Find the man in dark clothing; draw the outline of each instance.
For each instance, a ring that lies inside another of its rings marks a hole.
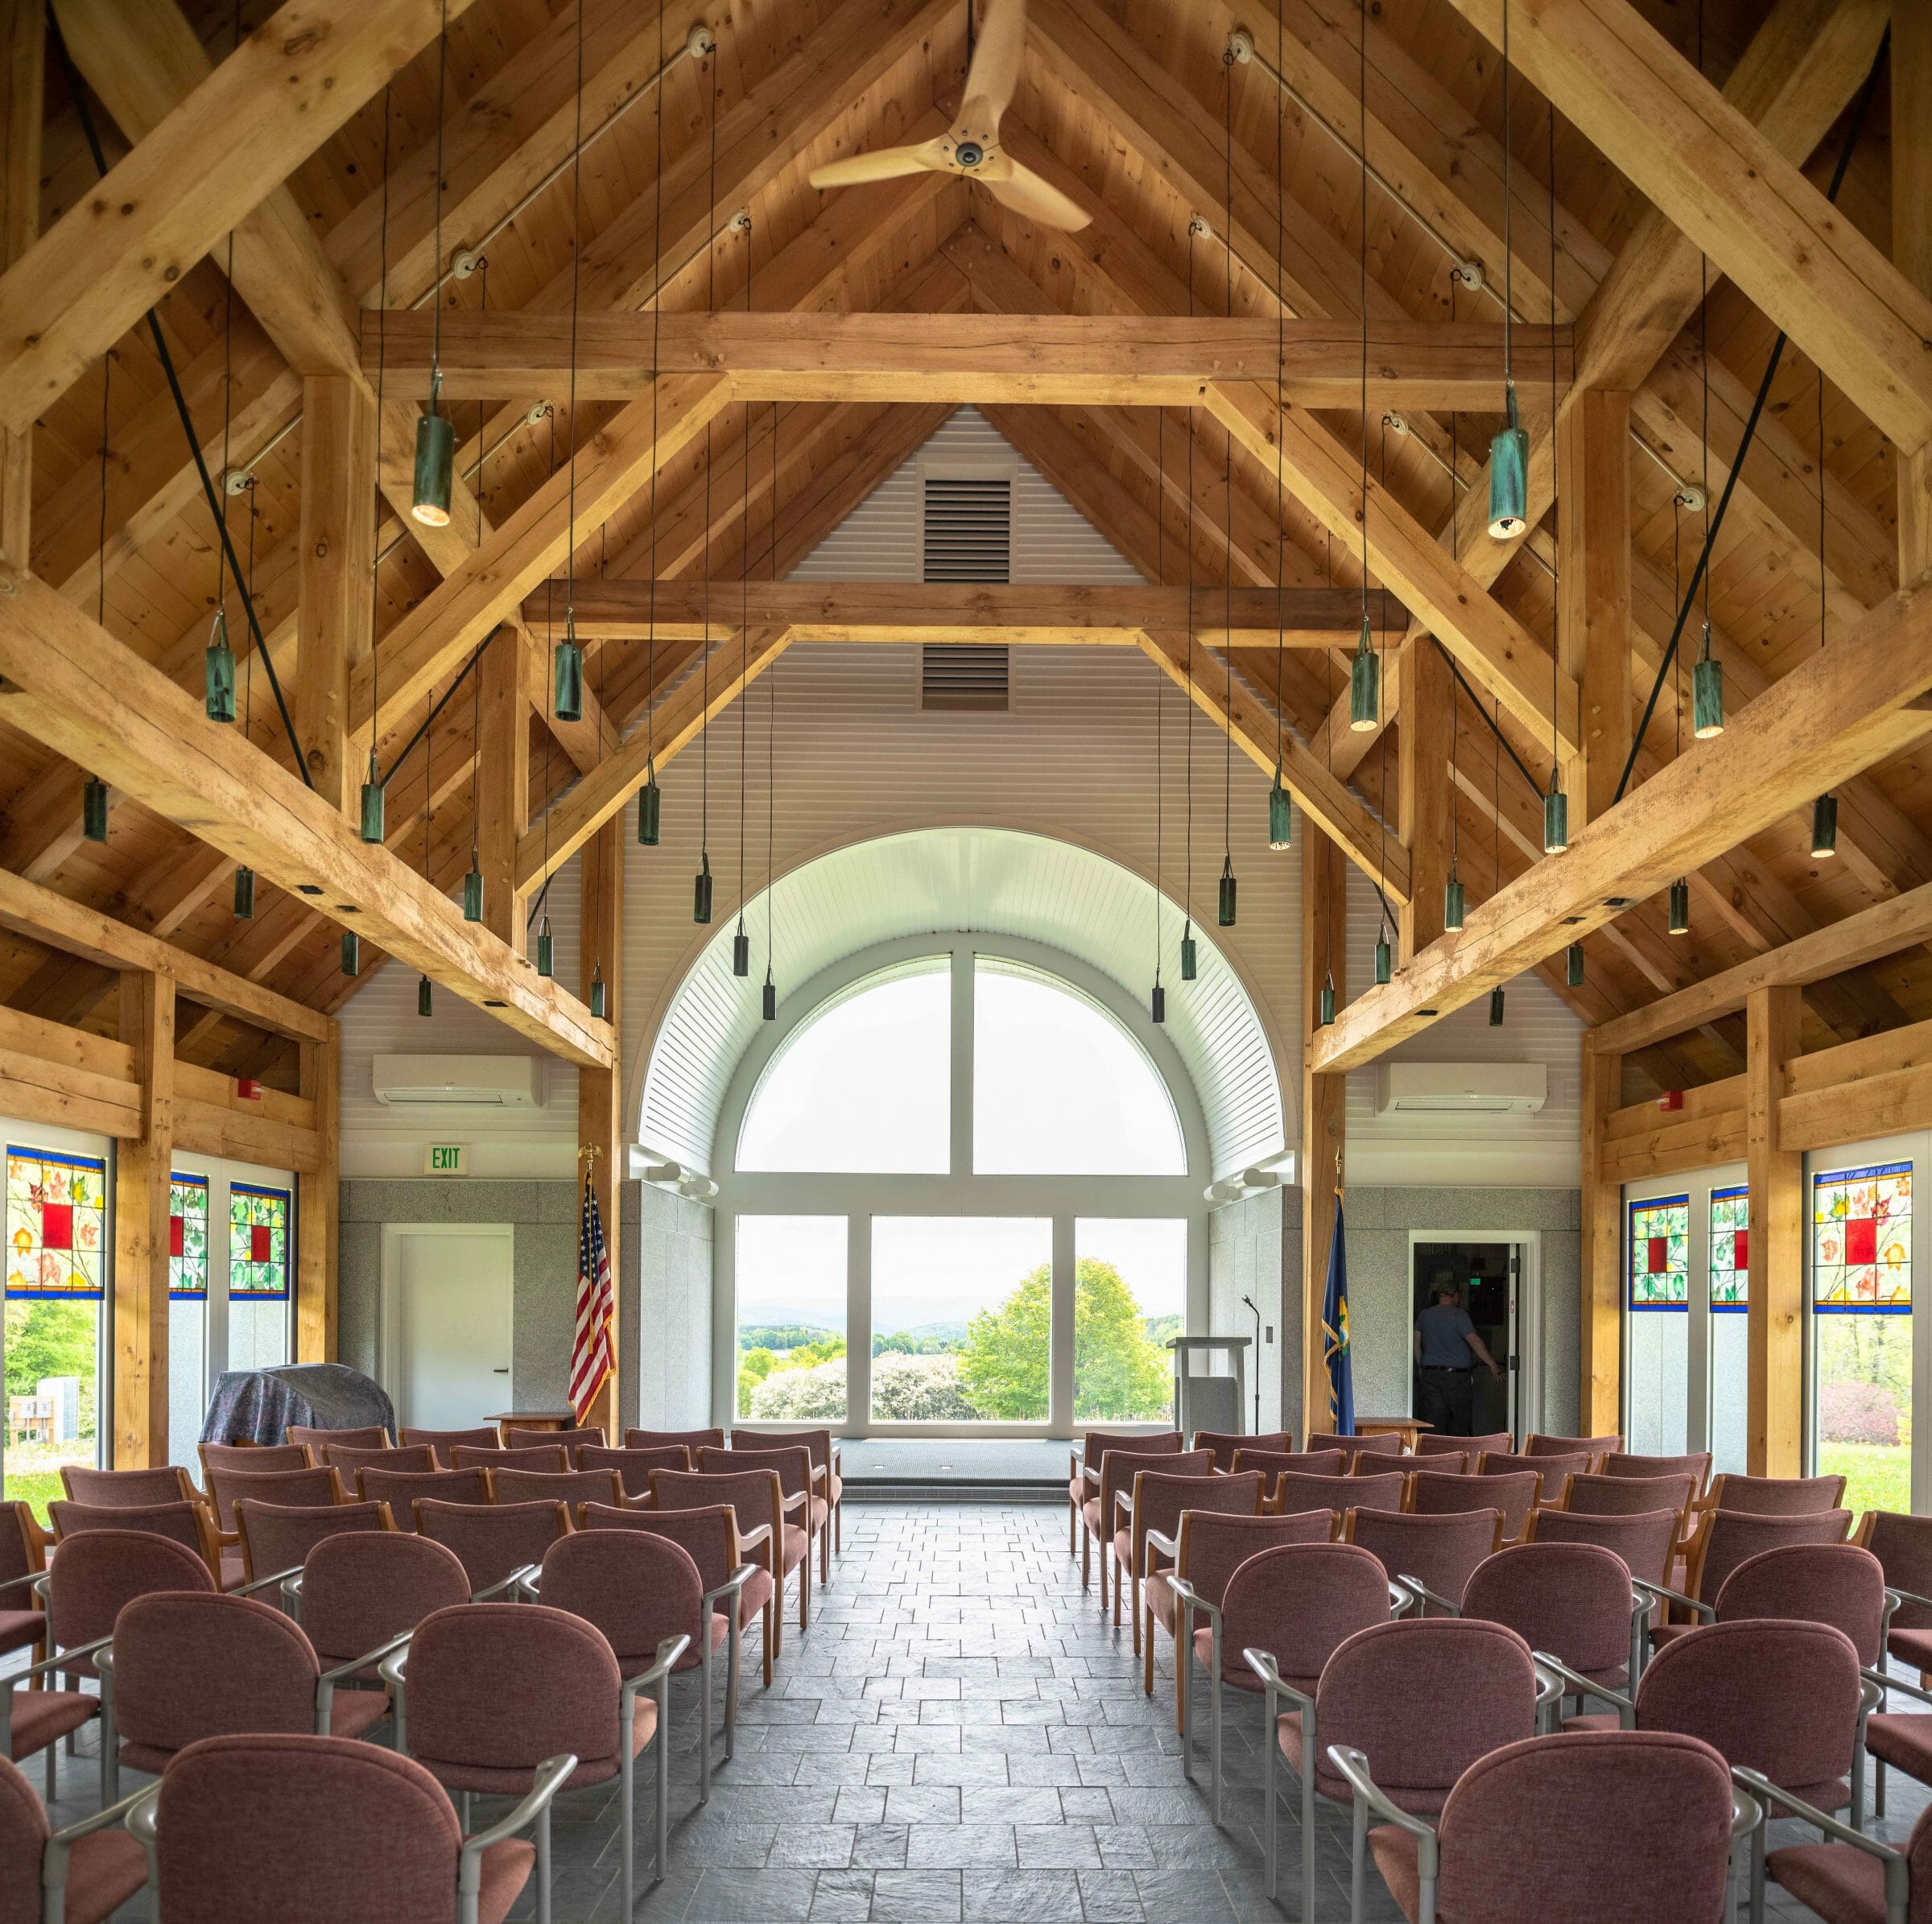
[[[1466,1436],[1472,1434],[1473,1369],[1479,1360],[1500,1381],[1501,1369],[1488,1350],[1464,1307],[1460,1287],[1447,1274],[1435,1281],[1431,1305],[1417,1314],[1413,1348],[1420,1377],[1417,1415],[1438,1434]]]

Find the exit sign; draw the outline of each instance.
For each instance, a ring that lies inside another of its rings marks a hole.
[[[467,1145],[431,1145],[426,1146],[424,1153],[424,1175],[440,1176],[460,1176],[467,1174]]]

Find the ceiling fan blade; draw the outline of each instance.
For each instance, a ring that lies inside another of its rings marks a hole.
[[[951,171],[950,153],[943,142],[935,140],[915,146],[892,147],[855,155],[828,163],[812,170],[808,178],[812,187],[823,189],[898,178],[925,171]]]
[[[1017,88],[1026,34],[1026,0],[989,0],[965,84],[959,126],[969,128],[982,142],[993,138]]]
[[[997,171],[982,172],[976,178],[996,200],[1025,217],[1061,231],[1077,231],[1089,224],[1092,216],[1075,201],[1029,169],[1001,155]]]

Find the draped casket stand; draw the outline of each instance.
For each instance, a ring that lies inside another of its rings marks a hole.
[[[263,1370],[224,1372],[219,1377],[200,1439],[204,1443],[280,1445],[289,1425],[322,1429],[356,1429],[381,1424],[394,1435],[394,1412],[390,1398],[377,1383],[360,1372],[339,1363],[284,1366]]]

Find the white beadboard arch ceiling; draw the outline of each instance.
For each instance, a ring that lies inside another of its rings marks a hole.
[[[805,983],[842,960],[881,943],[914,935],[974,933],[1022,939],[1064,953],[1113,980],[1137,1001],[1149,993],[1157,899],[1152,884],[1119,863],[1070,842],[1005,828],[964,827],[923,829],[863,840],[806,862],[776,881],[771,897],[774,943],[787,985]],[[1279,1152],[1286,1144],[1280,1076],[1255,1005],[1228,958],[1198,925],[1199,977],[1189,985],[1179,981],[1180,910],[1168,899],[1161,914],[1167,1033],[1186,1067],[1206,1122],[1212,1168],[1217,1178]],[[759,981],[735,979],[730,969],[734,922],[722,922],[673,996],[651,1050],[641,1107],[638,1139],[655,1153],[708,1171],[720,1113],[737,1067],[761,1028]],[[763,902],[749,911],[763,950]]]

